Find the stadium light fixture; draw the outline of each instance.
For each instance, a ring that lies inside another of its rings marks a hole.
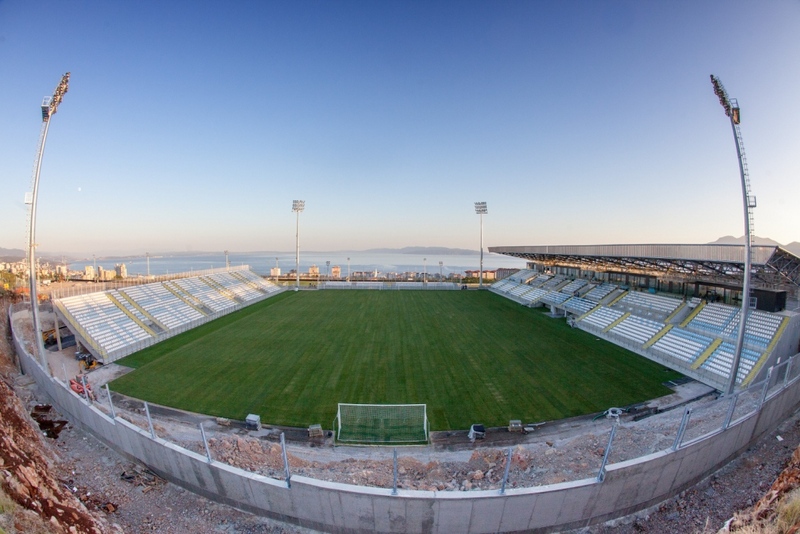
[[[475,213],[480,216],[480,268],[479,287],[482,288],[483,286],[483,219],[483,215],[488,214],[487,203],[485,202],[474,202],[475,209]]]
[[[348,269],[347,282],[350,282],[351,275],[350,266],[350,257],[347,258],[348,265]]]
[[[299,232],[299,216],[300,212],[304,211],[305,204],[305,200],[293,200],[292,211],[296,213],[297,218],[296,227],[296,291],[298,291],[300,286],[299,257],[300,259]]]
[[[427,258],[423,258],[423,283],[427,283]]]
[[[439,261],[440,273],[440,282],[443,281],[443,261]]]
[[[740,173],[744,211],[744,219],[745,255],[740,319],[735,350],[725,395],[730,395],[734,392],[741,359],[745,330],[750,303],[750,289],[752,262],[752,224],[753,216],[752,209],[756,207],[756,199],[751,194],[744,148],[739,126],[740,122],[740,110],[737,100],[729,98],[718,76],[710,75],[711,80],[714,91],[731,123],[736,147]]]
[[[25,203],[29,205],[28,218],[29,216],[28,245],[29,275],[31,310],[35,341],[43,369],[49,377],[50,372],[42,339],[38,305],[37,280],[35,253],[36,244],[35,239],[36,213],[39,181],[42,161],[51,117],[55,114],[64,96],[68,92],[70,73],[66,72],[62,77],[52,96],[45,96],[41,104],[42,122],[42,129],[37,153],[31,192],[25,195]]]

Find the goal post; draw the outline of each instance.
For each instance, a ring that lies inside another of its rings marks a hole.
[[[344,442],[376,444],[407,444],[428,443],[429,426],[427,416],[426,404],[355,404],[339,403],[337,413],[337,441]]]

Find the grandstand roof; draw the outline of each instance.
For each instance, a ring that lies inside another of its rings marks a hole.
[[[696,245],[686,244],[649,244],[627,245],[615,245],[503,246],[489,247],[490,252],[516,257],[548,265],[572,267],[594,271],[617,271],[723,283],[741,283],[744,267],[744,245],[709,244]],[[752,247],[753,281],[759,286],[788,287],[795,289],[800,286],[800,257],[778,246],[757,245]]]

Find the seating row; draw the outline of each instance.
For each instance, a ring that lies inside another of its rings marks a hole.
[[[610,325],[621,318],[625,312],[605,306],[600,306],[582,320],[583,322],[601,329],[605,329]]]
[[[619,323],[612,328],[609,332],[643,344],[649,340],[661,330],[665,325],[664,323],[644,318],[634,315],[629,315]]]
[[[630,291],[614,306],[619,307],[638,308],[656,312],[662,314],[668,315],[675,311],[683,302],[679,299],[637,291]]]
[[[723,376],[729,376],[733,362],[733,357],[735,350],[734,344],[723,342],[705,362],[699,367]],[[738,382],[743,381],[750,372],[760,357],[760,354],[755,351],[743,348],[736,380]]]
[[[618,286],[608,283],[604,283],[600,285],[595,287],[582,296],[587,299],[598,303],[615,290],[616,290]]]
[[[587,280],[581,279],[575,279],[560,289],[560,291],[567,294],[572,295],[588,284]]]
[[[597,304],[596,302],[579,297],[574,297],[564,302],[564,309],[569,312],[578,315],[582,315],[593,309]]]
[[[670,330],[653,344],[653,349],[657,350],[691,364],[712,344],[713,338],[708,337],[684,330],[679,327],[675,327]]]
[[[237,305],[236,300],[224,295],[220,287],[245,303],[280,290],[269,282],[262,283],[259,276],[247,270],[236,270],[212,275],[205,281],[200,277],[178,279],[65,298],[58,301],[64,311],[82,328],[93,343],[108,354],[147,339],[152,339],[153,334],[142,327],[140,322],[159,334],[162,326],[168,330],[180,327],[205,317],[208,311],[222,311]],[[161,325],[154,325],[153,318]]]

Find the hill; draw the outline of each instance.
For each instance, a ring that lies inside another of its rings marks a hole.
[[[729,236],[724,236],[709,244],[738,245],[744,245],[744,236],[736,237],[728,235]],[[753,245],[781,246],[781,244],[769,238],[754,236],[753,239]]]

